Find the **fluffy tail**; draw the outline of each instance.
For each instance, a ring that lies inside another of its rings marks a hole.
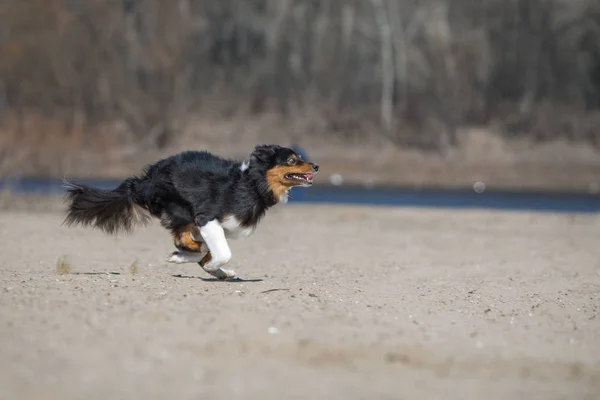
[[[120,231],[131,232],[136,225],[146,225],[151,217],[141,207],[134,203],[135,188],[140,181],[136,178],[130,178],[123,181],[115,190],[104,190],[71,183],[64,181],[67,188],[67,214],[64,224],[69,226],[73,225],[92,226],[100,229],[109,234],[114,234]]]

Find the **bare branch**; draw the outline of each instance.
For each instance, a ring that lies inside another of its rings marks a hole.
[[[381,121],[386,135],[389,136],[392,129],[393,119],[393,108],[394,74],[393,48],[390,25],[388,19],[388,14],[386,8],[385,0],[371,0],[374,10],[377,23],[379,27],[380,41],[381,71],[382,75],[381,84],[381,99],[380,103],[381,109]]]

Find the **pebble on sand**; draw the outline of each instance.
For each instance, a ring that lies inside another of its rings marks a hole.
[[[269,327],[268,329],[268,333],[274,335],[274,334],[278,334],[280,332],[279,328],[273,327]]]

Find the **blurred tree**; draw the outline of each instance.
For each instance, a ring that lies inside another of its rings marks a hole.
[[[228,104],[227,109],[252,113],[276,111],[287,117],[323,122],[320,130],[347,136],[385,135],[393,144],[442,149],[455,145],[457,128],[463,125],[501,123],[509,134],[529,135],[540,140],[562,137],[599,143],[600,134],[595,124],[581,124],[582,120],[597,118],[600,101],[600,5],[594,0],[434,0],[426,2],[414,0],[320,0],[87,0],[5,0],[0,3],[0,113],[39,113],[70,122],[79,121],[91,126],[117,122],[127,127],[128,139],[149,147],[163,147],[182,130],[187,118],[197,112],[217,112],[217,104]]]

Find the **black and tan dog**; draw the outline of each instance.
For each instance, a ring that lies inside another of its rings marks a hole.
[[[199,263],[206,272],[220,279],[230,279],[236,276],[235,271],[223,268],[230,260],[232,256],[227,239],[245,237],[253,233],[257,225],[268,209],[278,203],[287,201],[289,189],[295,186],[310,187],[319,168],[316,164],[304,161],[291,149],[274,145],[261,145],[256,147],[247,160],[240,162],[219,157],[205,151],[188,151],[169,157],[147,167],[141,177],[132,177],[125,180],[114,190],[104,190],[67,182],[68,207],[65,221],[67,225],[79,224],[98,228],[110,234],[122,231],[130,231],[137,225],[144,225],[153,217],[159,218],[162,226],[171,231],[177,250],[168,256],[167,261],[175,263]],[[208,252],[203,253],[203,245]]]

